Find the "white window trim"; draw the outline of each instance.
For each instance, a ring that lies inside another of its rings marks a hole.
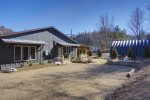
[[[20,45],[14,45],[14,62],[22,61],[22,46]],[[20,60],[16,60],[15,57],[15,47],[20,47],[21,49],[21,53],[20,51],[21,55],[21,59]]]
[[[70,54],[72,50],[71,51],[71,47],[67,46],[65,48],[64,46],[65,52],[62,53],[66,54]],[[64,50],[63,49],[63,51],[64,51]]]
[[[30,46],[30,58],[29,56],[30,60],[36,60],[36,56],[37,58],[36,53],[36,46]],[[31,48],[34,47],[35,49],[35,59],[31,59]]]
[[[37,57],[36,52],[36,46],[26,46],[18,45],[14,45],[14,62],[24,61],[35,60],[36,60]],[[20,47],[21,49],[21,59],[19,60],[15,60],[15,47]],[[28,47],[28,57],[29,59],[28,60],[24,60],[23,57],[23,47]],[[35,59],[31,59],[31,47],[34,47],[35,49]]]
[[[22,61],[29,61],[30,60],[29,55],[30,57],[30,53],[29,50],[30,52],[29,48],[30,50],[29,46],[22,46]],[[28,59],[26,60],[24,60],[23,53],[23,49],[24,47],[28,47]]]

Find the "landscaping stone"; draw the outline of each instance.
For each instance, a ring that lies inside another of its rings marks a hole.
[[[57,65],[61,65],[62,63],[58,61],[56,61],[55,64]]]
[[[7,73],[16,72],[18,70],[15,68],[9,68],[5,69],[2,69],[1,72],[3,73]]]

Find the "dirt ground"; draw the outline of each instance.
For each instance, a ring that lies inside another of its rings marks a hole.
[[[113,90],[119,87],[124,83],[127,78],[125,77],[127,72],[132,69],[130,67],[120,66],[114,66],[98,64],[67,64],[67,65],[48,67],[23,71],[12,73],[0,73],[0,100],[103,100],[105,96],[109,93],[112,93]]]
[[[150,85],[150,66],[149,66],[147,67],[146,67],[136,73],[129,80],[124,83],[122,87],[116,90],[115,91],[112,95],[108,97],[108,99],[105,100],[110,100],[109,98],[111,98],[111,100],[146,100],[150,100],[150,87],[149,89]]]

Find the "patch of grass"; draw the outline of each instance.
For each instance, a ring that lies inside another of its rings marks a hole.
[[[107,60],[105,59],[101,59],[101,63],[104,64],[108,63],[107,62]]]
[[[107,60],[105,59],[99,58],[97,59],[92,59],[94,63],[106,64],[107,62]]]
[[[18,70],[19,71],[29,70],[34,69],[44,68],[44,67],[57,66],[53,64],[43,64],[45,65],[34,64],[34,66],[33,64],[31,68],[30,66],[19,67]]]

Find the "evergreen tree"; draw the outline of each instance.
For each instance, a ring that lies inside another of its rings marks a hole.
[[[101,50],[99,48],[97,52],[98,57],[101,57],[102,55]]]

